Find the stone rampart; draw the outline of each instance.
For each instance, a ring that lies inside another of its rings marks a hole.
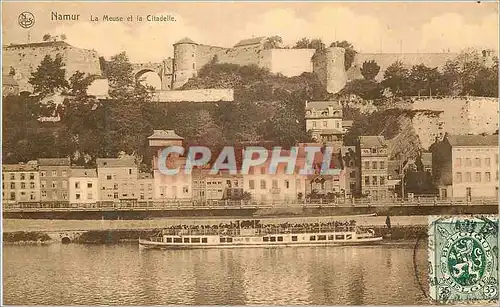
[[[312,57],[316,51],[313,49],[269,49],[262,51],[262,57],[259,66],[268,69],[272,73],[279,73],[287,77],[298,76],[305,72],[313,72]]]
[[[153,96],[153,101],[164,102],[214,102],[223,101],[230,102],[234,100],[234,93],[233,89],[202,89],[198,90],[184,90],[166,91],[162,91],[156,92]]]

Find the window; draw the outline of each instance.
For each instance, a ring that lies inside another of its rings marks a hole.
[[[485,165],[487,166],[491,166],[491,162],[490,158],[485,158]]]
[[[167,243],[172,243],[172,238],[171,237],[167,237],[166,240]]]
[[[336,128],[339,129],[340,128],[340,124],[338,121],[336,124]]]
[[[114,190],[118,190],[118,184],[115,183],[113,188]]]
[[[200,238],[191,238],[191,243],[200,243],[201,239],[200,241]]]
[[[174,238],[173,241],[173,243],[182,243],[182,239],[180,238]]]
[[[52,170],[51,175],[52,177],[56,177],[57,175],[57,170]]]
[[[269,242],[269,237],[263,237],[263,242]]]
[[[285,180],[284,183],[286,189],[289,189],[290,188],[290,184],[289,180]]]
[[[378,176],[373,176],[372,179],[372,185],[377,185],[378,180]]]
[[[11,190],[12,189],[15,189],[15,184],[13,181],[10,185]]]
[[[282,242],[283,241],[283,237],[282,236],[278,236],[277,239],[278,242]]]
[[[480,167],[481,165],[481,159],[477,157],[475,158],[475,162],[474,166],[476,167]]]
[[[466,165],[467,167],[472,166],[471,159],[470,158],[466,158]]]
[[[476,172],[475,177],[475,181],[477,182],[481,182],[481,172]]]
[[[292,238],[291,238],[293,242],[296,242],[297,240],[297,236],[292,236]]]
[[[41,191],[41,196],[42,198],[46,198],[47,196],[47,191]]]
[[[366,185],[370,185],[369,176],[365,176],[364,179],[364,184]]]
[[[371,150],[372,154],[376,154],[377,153],[377,149],[376,148],[372,148]]]
[[[106,180],[112,180],[112,176],[111,175],[107,175],[106,178]]]
[[[15,174],[11,173],[13,174],[10,174],[10,180],[15,180]]]
[[[21,182],[21,189],[26,189],[26,183],[25,182]]]
[[[466,172],[465,175],[465,182],[471,182],[471,174],[470,172]]]
[[[165,192],[165,187],[160,187],[160,196],[164,196]]]
[[[352,235],[351,234],[347,234],[346,236],[346,240],[351,240],[352,239]]]
[[[364,167],[365,169],[369,169],[370,168],[370,164],[369,161],[365,161],[364,163]]]
[[[382,169],[385,169],[385,162],[383,161],[378,162],[380,163],[380,167],[378,168]]]
[[[25,180],[25,174],[24,173],[20,173],[20,180]]]
[[[278,187],[278,181],[276,180],[272,180],[272,187],[273,189],[277,189]]]
[[[189,189],[188,186],[183,186],[183,193],[185,194],[189,193]]]
[[[151,191],[152,191],[152,184],[148,184],[148,190]]]
[[[92,188],[93,186],[91,182],[88,182],[87,184],[87,188]]]
[[[461,158],[456,158],[455,161],[455,167],[460,167],[461,165]]]
[[[61,173],[63,177],[66,177],[67,175],[67,171],[66,170],[62,170],[62,173]]]
[[[261,167],[260,170],[260,174],[265,174],[266,172],[266,167]]]
[[[11,192],[10,195],[10,200],[15,200],[16,199],[16,195],[15,192]]]
[[[301,185],[301,179],[296,179],[296,188],[299,189],[300,189]]]
[[[344,240],[344,235],[335,235],[335,240]]]
[[[380,176],[380,185],[385,185],[385,177],[384,176]]]
[[[276,242],[276,237],[270,237],[270,242]]]
[[[319,242],[320,240],[323,241],[321,240],[326,240],[326,235],[319,235],[318,238]]]
[[[234,187],[238,187],[239,185],[238,180],[235,180],[234,183]]]
[[[312,127],[315,128],[316,128],[316,121],[312,121]]]
[[[334,236],[332,235],[328,235],[328,240],[334,240]]]
[[[184,243],[190,243],[190,239],[188,238],[184,238]]]
[[[327,121],[325,119],[323,122],[323,127],[327,127],[328,125]]]
[[[93,198],[93,193],[92,192],[88,192],[87,197],[88,200],[92,200]]]
[[[310,236],[310,241],[315,241],[316,240],[316,236]]]
[[[34,182],[30,182],[30,189],[35,189],[35,183]]]
[[[36,193],[32,192],[30,194],[30,200],[35,200],[36,198],[35,194]]]
[[[455,175],[455,179],[456,183],[461,183],[462,181],[462,174],[461,172],[457,172]]]
[[[76,181],[78,182],[75,182],[75,188],[78,189],[80,188],[80,182]]]
[[[377,161],[373,161],[372,164],[372,169],[377,169]]]
[[[81,198],[81,197],[80,193],[77,193],[75,194],[76,200],[80,200]]]
[[[113,197],[114,199],[118,199],[119,195],[118,197],[118,192],[114,192]]]
[[[260,180],[260,189],[266,189],[266,181],[264,180]]]
[[[68,182],[65,180],[63,180],[62,183],[62,187],[63,189],[67,189]]]
[[[53,189],[57,188],[57,182],[52,182],[52,187]]]
[[[207,238],[202,238],[202,243],[207,243]]]
[[[29,179],[32,180],[34,180],[35,176],[34,173],[30,173],[29,175]]]
[[[491,180],[491,174],[490,172],[486,172],[485,175],[485,181],[490,182]]]
[[[254,180],[249,180],[249,189],[254,190],[255,189]]]
[[[348,174],[350,174],[350,178],[356,178],[356,173],[357,172],[353,171]]]
[[[46,181],[44,180],[42,181],[41,182],[41,188],[46,188]]]
[[[232,243],[232,238],[228,237],[230,238],[226,238],[226,242],[228,243]]]
[[[46,176],[46,172],[45,171],[41,171],[40,174],[41,177],[45,177]]]

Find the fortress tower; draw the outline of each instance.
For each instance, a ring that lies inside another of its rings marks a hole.
[[[196,57],[196,51],[198,44],[188,38],[184,38],[174,44],[174,48],[173,79],[173,88],[175,89],[180,87],[187,82],[188,79],[197,76]]]
[[[336,93],[343,89],[347,81],[347,74],[344,65],[345,59],[344,57],[345,49],[338,47],[331,47],[315,53],[312,58],[314,72],[318,77],[320,81],[326,88],[329,93]]]

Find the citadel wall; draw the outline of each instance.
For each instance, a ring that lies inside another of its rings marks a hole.
[[[327,92],[332,93],[336,93],[343,89],[347,81],[347,77],[344,65],[344,59],[345,49],[336,47],[331,47],[315,53],[312,59],[314,72],[318,77],[320,81],[326,88]]]
[[[313,72],[312,58],[315,52],[315,49],[268,49],[261,52],[262,56],[259,65],[260,67],[267,68],[272,73],[279,73],[287,77],[298,76],[305,72]]]
[[[164,102],[220,102],[218,101],[230,102],[234,100],[234,93],[233,89],[200,89],[198,90],[187,90],[165,91],[157,92],[153,94],[153,101]]]
[[[19,85],[19,90],[32,92],[33,88],[28,82],[31,75],[37,68],[46,55],[50,55],[54,59],[57,53],[61,54],[64,60],[66,67],[66,78],[69,79],[77,70],[92,75],[101,75],[101,71],[99,57],[96,51],[92,50],[82,49],[74,47],[64,42],[46,42],[42,43],[37,43],[17,45],[9,45],[3,47],[3,59],[2,74],[8,74],[12,66],[16,73],[14,77]]]

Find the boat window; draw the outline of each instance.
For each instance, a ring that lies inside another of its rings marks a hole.
[[[207,243],[207,238],[202,238],[202,243]]]
[[[263,237],[263,242],[268,242],[269,241],[269,237]]]
[[[297,236],[292,236],[292,241],[297,241]]]
[[[250,242],[250,238],[245,238],[246,243],[247,242]]]
[[[172,238],[171,237],[167,237],[166,240],[167,243],[172,243]]]
[[[220,243],[225,243],[226,242],[226,238],[221,237],[220,239]]]
[[[352,239],[352,234],[347,234],[346,236],[346,240],[348,240]]]
[[[189,243],[190,241],[190,239],[188,238],[184,238],[184,243]]]
[[[182,243],[182,239],[180,238],[174,238],[174,243]]]
[[[335,240],[344,240],[344,235],[335,235]]]
[[[326,240],[326,235],[319,235],[318,238],[318,240]]]
[[[191,238],[191,243],[200,243],[200,238]]]
[[[280,243],[281,242],[283,241],[283,237],[282,236],[278,236],[277,239]]]
[[[233,239],[232,241],[232,238],[226,238],[226,242],[228,243],[232,243]]]
[[[316,236],[310,236],[310,241],[315,241],[316,240]]]
[[[333,235],[329,235],[328,238],[328,240],[334,240],[334,236]]]
[[[276,237],[270,237],[270,241],[272,242],[276,242]]]

